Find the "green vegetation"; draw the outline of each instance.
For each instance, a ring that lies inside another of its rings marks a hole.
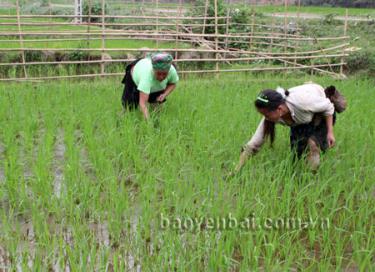
[[[153,112],[151,123],[145,123],[139,112],[121,113],[120,99],[123,86],[118,77],[106,80],[40,83],[0,84],[0,119],[3,126],[0,132],[0,258],[11,271],[16,269],[46,271],[69,266],[71,271],[86,271],[112,269],[119,271],[139,267],[144,271],[154,270],[201,271],[253,270],[278,271],[296,270],[311,271],[354,270],[369,271],[373,270],[375,250],[373,161],[375,114],[372,96],[375,90],[373,82],[357,78],[335,82],[330,78],[297,77],[294,72],[284,76],[270,75],[257,77],[238,74],[190,78],[182,81],[159,113]],[[350,108],[339,117],[335,129],[337,146],[325,154],[318,175],[312,175],[301,162],[294,166],[289,153],[288,128],[278,127],[274,151],[267,146],[250,161],[238,176],[227,180],[222,179],[237,161],[241,147],[255,130],[260,116],[251,104],[255,96],[262,88],[274,88],[278,85],[288,88],[312,79],[325,86],[333,84],[347,96]],[[178,224],[166,226],[165,217],[173,223],[176,218],[257,218],[261,219],[294,218],[319,220],[317,226],[308,225],[303,228],[268,228],[264,226],[254,229],[228,228],[212,229],[206,224],[194,224],[195,228],[178,229]],[[320,219],[330,224],[320,225]]]

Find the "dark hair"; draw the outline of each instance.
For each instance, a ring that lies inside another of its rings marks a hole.
[[[257,97],[254,104],[259,109],[267,109],[268,111],[272,111],[276,110],[279,106],[285,102],[285,98],[278,92],[274,90],[266,89],[261,92]],[[265,120],[264,123],[264,136],[265,138],[270,137],[271,147],[273,143],[275,138],[275,123],[271,121]],[[289,91],[285,89],[285,95],[287,96],[289,95]]]
[[[266,89],[259,93],[256,100],[255,101],[255,106],[259,109],[266,109],[270,111],[272,111],[276,110],[279,106],[285,102],[285,100],[282,95],[278,92],[274,90]],[[285,95],[287,96],[289,95],[289,91],[285,90]]]

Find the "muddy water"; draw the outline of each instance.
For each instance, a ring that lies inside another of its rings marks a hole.
[[[64,180],[63,168],[64,166],[64,160],[66,149],[66,147],[64,143],[64,131],[60,128],[57,133],[54,151],[54,158],[53,167],[54,179],[53,184],[54,182],[54,193],[57,198],[61,198],[62,188]]]
[[[30,218],[24,218],[20,217],[16,219],[20,226],[19,230],[21,239],[17,246],[15,256],[11,256],[5,247],[0,244],[0,271],[15,270],[20,271],[29,270],[33,270],[34,266],[37,245],[35,231],[33,224]],[[63,237],[63,245],[64,249],[57,248],[51,252],[49,256],[53,256],[49,268],[52,271],[71,271],[67,249],[69,247],[73,248],[75,243],[73,234],[74,230],[63,223],[57,222],[55,218],[50,218],[48,224],[51,232],[54,236]],[[53,160],[51,170],[54,178],[53,183],[55,196],[61,198],[64,193],[64,170],[66,151],[66,147],[64,143],[64,130],[58,129],[53,151]],[[132,214],[130,219],[131,225],[127,238],[129,244],[128,249],[124,255],[119,256],[125,266],[123,269],[133,271],[141,271],[141,265],[136,255],[135,240],[137,236],[137,229],[139,224],[140,208],[136,208]],[[111,238],[107,221],[103,221],[98,223],[88,225],[88,228],[93,232],[95,239],[100,247],[108,248],[113,251],[110,255],[107,267],[110,272],[113,268],[113,256],[116,249],[111,249]],[[86,148],[80,143],[80,150],[80,163],[86,174],[92,178],[96,179],[94,166],[90,161],[89,155]],[[20,164],[23,169],[24,178],[26,181],[33,178],[33,174],[26,150],[21,143],[19,148]],[[34,138],[34,146],[31,151],[32,156],[36,159],[39,144],[38,140],[43,138],[43,132]],[[99,263],[100,259],[93,261],[92,256],[87,259],[87,263],[94,262],[94,267]],[[1,159],[5,149],[0,145],[0,159]],[[1,167],[0,165],[0,179],[1,177]]]

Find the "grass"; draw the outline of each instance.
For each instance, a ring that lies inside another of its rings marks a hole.
[[[139,267],[143,270],[209,270],[236,270],[243,271],[263,269],[267,271],[298,269],[309,271],[357,268],[362,272],[374,269],[374,195],[373,176],[374,122],[375,113],[371,96],[375,90],[373,81],[357,78],[337,82],[325,77],[297,77],[294,73],[281,76],[271,74],[262,76],[233,74],[221,76],[217,79],[210,77],[193,77],[182,80],[160,113],[152,113],[152,121],[148,124],[143,121],[139,112],[121,113],[120,98],[123,86],[118,78],[104,80],[39,83],[0,84],[0,119],[3,126],[0,132],[0,173],[5,177],[0,182],[0,255],[10,269],[41,270],[70,267],[71,271],[112,269],[118,271]],[[289,153],[288,129],[279,126],[274,151],[267,146],[245,166],[240,175],[228,180],[222,179],[237,161],[240,148],[254,131],[260,118],[251,104],[257,92],[265,88],[275,88],[278,84],[287,88],[308,80],[313,80],[323,85],[334,84],[348,97],[349,109],[339,117],[335,130],[337,146],[325,154],[318,175],[311,175],[302,162],[293,167]],[[210,229],[206,223],[193,230],[179,228],[176,218],[226,218],[230,215],[238,220],[251,216],[262,219],[291,218],[329,219],[329,227],[323,228],[310,226],[305,229],[267,229],[263,226],[255,229]],[[175,223],[164,229],[162,224],[166,218]],[[56,176],[60,170],[62,177],[60,187]]]
[[[67,41],[51,41],[47,42],[43,41],[39,42],[31,41],[33,42],[23,41],[26,48],[79,48],[83,47],[90,48],[101,48],[100,34],[97,36],[98,40],[93,40],[89,42],[89,47],[87,47],[87,40],[81,36],[81,40]],[[106,48],[139,48],[144,47],[155,48],[158,46],[161,48],[175,48],[177,43],[167,41],[158,43],[153,40],[117,40],[109,38],[106,38],[105,44]],[[22,30],[28,32],[42,32],[47,30],[50,32],[88,32],[88,26],[81,26],[71,24],[73,25],[35,26],[28,26],[26,25],[22,26]],[[4,36],[0,38],[8,41],[2,43],[1,48],[16,48],[20,47],[17,35],[10,38],[12,36]],[[39,35],[37,36],[24,36],[24,40],[31,39],[31,40],[40,39],[64,39],[64,37],[59,36],[55,37]],[[0,26],[0,32],[12,32],[10,31],[18,32],[18,27],[16,26],[2,25],[4,26]],[[37,19],[39,18],[27,19],[22,19],[22,23],[48,23],[48,19]],[[1,22],[8,23],[16,23],[16,20],[12,19],[0,19]],[[191,46],[187,44],[179,42],[178,44],[178,48],[187,48]],[[101,31],[101,28],[97,26],[90,26],[90,31]],[[68,22],[63,19],[54,19],[50,22]],[[77,39],[78,35],[71,37]]]

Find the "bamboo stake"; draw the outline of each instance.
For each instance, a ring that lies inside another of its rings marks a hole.
[[[52,1],[48,0],[48,4],[49,14],[51,17],[52,13],[52,7],[51,2]]]
[[[205,3],[204,19],[203,24],[202,35],[206,34],[205,33],[206,24],[208,8],[209,3],[207,2],[210,0],[206,0]]]
[[[286,54],[287,50],[287,46],[286,48],[287,42],[287,34],[286,36],[287,32],[287,0],[284,0],[284,15],[285,13],[284,18],[284,32],[285,44],[284,51]],[[283,64],[286,66],[286,63]]]
[[[142,0],[142,4],[141,9],[143,16],[144,14],[144,3],[145,5],[144,0]]]
[[[250,37],[251,35],[250,40],[249,49],[251,50],[253,46],[253,38],[254,32],[255,16],[255,11],[253,8],[252,17],[251,33]]]
[[[272,20],[272,31],[271,36],[273,37],[274,35],[274,30],[275,18],[273,15]],[[272,37],[270,43],[271,43],[270,50],[271,53],[273,49],[273,39]]]
[[[348,23],[348,9],[346,9],[345,18],[344,29],[344,33],[345,37],[347,35]],[[341,66],[340,69],[340,74],[343,75],[343,66]],[[344,57],[342,57],[341,60],[342,64],[344,61]]]
[[[90,48],[90,33],[91,17],[91,0],[88,0],[88,16],[87,21],[88,19],[87,26],[87,32],[88,34],[86,42],[87,47]]]
[[[226,30],[225,32],[227,36],[229,33],[229,23],[230,25],[229,19],[230,13],[230,9],[228,6],[227,11],[227,15],[226,26]],[[228,48],[228,37],[226,37],[225,40],[225,45],[224,47],[226,51]],[[226,57],[226,53],[224,53],[224,60]],[[229,1],[229,6],[230,4],[230,0]]]
[[[102,62],[100,66],[101,66],[101,74],[104,74],[105,72],[105,64],[104,60],[105,48],[105,28],[104,24],[105,18],[105,0],[101,0],[102,6],[102,32],[101,49],[102,47],[101,56]]]
[[[18,31],[20,47],[23,48],[24,47],[23,40],[22,32],[21,28],[20,11],[19,0],[17,0],[16,3],[16,11],[17,17]],[[23,65],[24,77],[26,78],[28,77],[27,74],[25,63],[26,63],[25,56],[25,52],[22,48],[21,50],[21,56]]]
[[[218,11],[217,0],[214,0],[215,10],[215,49],[216,51],[215,56],[216,60],[220,59],[219,58],[219,55],[217,51],[218,51],[218,19]],[[216,63],[215,67],[218,72],[219,69],[219,64],[217,61]]]
[[[159,20],[157,17],[156,22],[156,32],[158,35],[159,29]],[[156,41],[156,47],[159,48],[159,39],[158,41],[159,36],[157,36]],[[156,8],[158,11],[159,1],[160,0],[155,0],[156,2]]]
[[[300,12],[301,0],[298,0],[297,16],[296,26],[297,30],[299,28],[300,18]],[[298,41],[296,41],[298,47],[300,45]],[[295,66],[297,63],[297,59],[295,59]]]
[[[179,0],[179,16],[183,15],[182,14],[182,0]],[[175,47],[178,48],[179,48],[178,39],[179,41],[178,36],[176,36],[176,43]],[[179,33],[179,25],[176,20],[176,32]],[[179,58],[178,57],[178,53],[176,50],[175,55],[175,59]]]

